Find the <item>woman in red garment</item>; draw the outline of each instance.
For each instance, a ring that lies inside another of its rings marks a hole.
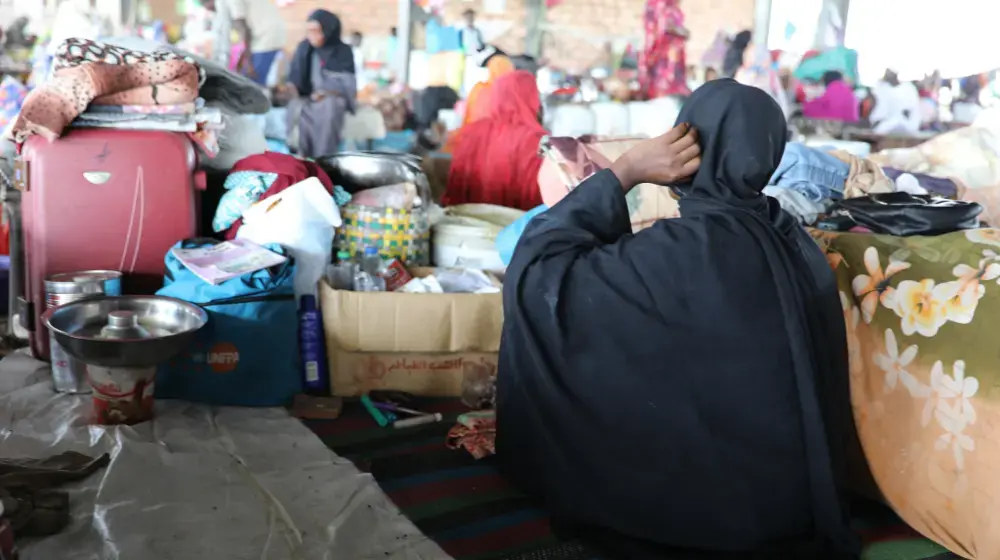
[[[487,114],[484,118],[468,124],[459,131],[443,203],[447,205],[471,203],[486,203],[527,210],[542,204],[538,183],[538,173],[543,161],[538,153],[541,139],[547,134],[541,123],[541,100],[534,75],[525,71],[515,71],[496,80],[491,87]]]
[[[685,45],[688,38],[688,32],[684,26],[684,17],[679,5],[679,0],[647,0],[644,18],[645,32],[645,49],[639,56],[639,77],[641,86],[648,99],[652,99],[672,95],[686,95],[690,93],[686,80],[686,68]]]

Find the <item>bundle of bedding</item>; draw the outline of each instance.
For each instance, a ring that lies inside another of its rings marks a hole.
[[[51,140],[58,138],[69,125],[90,107],[119,107],[102,112],[105,123],[115,119],[108,115],[115,113],[145,116],[134,107],[169,107],[164,113],[184,111],[193,108],[205,73],[191,60],[176,54],[167,52],[143,53],[84,39],[72,38],[64,42],[57,50],[52,78],[29,94],[12,129],[13,139],[19,144],[35,133]],[[142,119],[130,116],[118,119],[125,122]],[[194,111],[190,111],[181,117],[193,118]]]

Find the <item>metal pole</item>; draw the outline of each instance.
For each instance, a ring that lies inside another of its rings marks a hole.
[[[753,41],[758,44],[767,45],[770,25],[771,13],[771,0],[756,0],[754,14],[754,18]]]
[[[413,5],[412,0],[398,0],[397,43],[397,50],[396,57],[398,68],[398,79],[405,88],[409,83],[409,73],[411,45],[412,13]]]
[[[843,46],[844,33],[846,29],[847,18],[850,4],[850,0],[824,0],[815,35],[813,48],[824,49],[836,46]]]
[[[538,59],[542,56],[543,44],[544,25],[546,20],[546,6],[544,0],[526,0],[526,27],[527,31],[526,36],[525,53]]]

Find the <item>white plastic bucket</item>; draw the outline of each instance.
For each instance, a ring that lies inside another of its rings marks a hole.
[[[486,228],[459,224],[445,224],[434,225],[432,244],[433,259],[436,266],[447,268],[453,267],[472,268],[494,271],[501,270],[505,268],[496,246],[496,236],[498,232]]]
[[[469,204],[450,207],[445,210],[449,214],[433,226],[432,246],[433,261],[436,266],[445,267],[477,268],[494,272],[502,272],[505,267],[496,246],[496,239],[501,230],[515,221],[523,215],[523,211],[485,204]]]

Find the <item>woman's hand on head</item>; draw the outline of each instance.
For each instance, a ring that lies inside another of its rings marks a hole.
[[[700,165],[700,149],[698,143],[697,131],[686,123],[682,123],[660,136],[641,141],[612,164],[611,169],[627,193],[638,184],[647,183],[668,186],[693,175]]]

